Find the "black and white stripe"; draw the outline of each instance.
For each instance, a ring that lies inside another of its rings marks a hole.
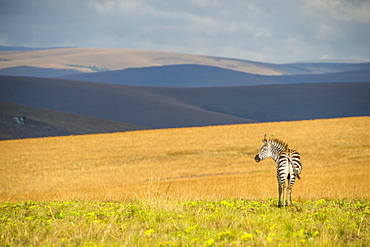
[[[275,161],[277,170],[277,175],[279,198],[278,206],[287,206],[291,205],[292,201],[291,197],[292,187],[294,184],[296,178],[300,179],[300,175],[302,168],[300,158],[300,154],[296,150],[288,149],[288,145],[282,141],[275,139],[269,139],[266,134],[263,140],[264,143],[259,152],[255,157],[255,161],[258,162],[267,158],[271,157]]]

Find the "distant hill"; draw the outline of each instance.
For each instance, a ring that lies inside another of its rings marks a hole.
[[[139,87],[134,87],[117,85],[54,79],[23,77],[0,76],[0,100],[2,101],[56,110],[111,120],[124,122],[149,128],[159,128],[214,125],[240,123],[249,123],[254,121],[249,119],[241,118],[211,111],[183,103],[171,97],[166,97],[148,92]]]
[[[370,69],[370,63],[303,63],[281,64],[266,63],[239,59],[217,57],[186,54],[171,52],[122,49],[92,48],[56,48],[54,49],[14,51],[0,51],[0,69],[23,66],[29,66],[42,68],[61,69],[71,69],[70,65],[79,66],[73,68],[83,72],[91,72],[89,68],[94,67],[103,68],[111,70],[120,70],[130,68],[138,68],[169,65],[192,64],[218,67],[257,75],[283,75],[306,74],[315,74],[341,72],[353,70],[357,70]]]
[[[190,64],[184,64],[182,65],[170,65],[139,68],[127,68],[129,69],[92,73],[84,73],[80,71],[72,69],[55,69],[24,66],[0,69],[0,75],[23,76],[49,78],[56,78],[85,81],[93,82],[110,83],[124,85],[149,86],[172,87],[220,87],[235,86],[256,85],[279,84],[308,83],[335,82],[370,82],[370,69],[366,70],[358,70],[334,73],[299,75],[266,76],[246,73],[213,66]]]
[[[261,86],[225,87],[201,88],[156,88],[152,87],[142,89],[149,92],[164,96],[175,98],[179,101],[212,111],[231,115],[243,118],[253,119],[258,122],[267,122],[301,120],[357,116],[370,116],[370,83],[315,83],[313,84],[269,85]]]
[[[171,88],[127,86],[56,79],[51,79],[24,77],[0,76],[0,100],[25,105],[50,109],[128,123],[149,128],[165,128],[231,124],[273,121],[280,121],[357,116],[370,116],[370,83],[327,83],[228,87],[198,88]]]
[[[188,64],[186,65],[171,65],[141,68],[132,68],[121,70],[93,73],[88,73],[62,76],[58,78],[93,82],[110,83],[124,85],[147,86],[170,87],[220,87],[257,85],[280,84],[312,83],[335,82],[370,82],[370,69],[366,70],[360,70],[335,73],[300,75],[291,75],[271,76],[257,75],[211,66]]]
[[[261,76],[218,67],[192,64],[185,65],[172,65],[138,68],[131,68],[120,70],[104,72],[79,74],[58,77],[64,79],[83,81],[118,84],[123,85],[165,87],[210,87],[229,86],[252,85],[258,85],[265,84],[258,78],[262,78]]]
[[[82,73],[81,71],[70,69],[58,69],[44,68],[40,68],[28,66],[17,66],[19,67],[14,67],[2,69],[0,69],[0,75],[22,76],[37,77],[41,77],[48,78],[57,77],[74,74],[74,75]]]
[[[0,51],[26,51],[43,50],[56,49],[69,48],[73,48],[71,47],[49,47],[45,48],[39,47],[38,48],[32,47],[14,46],[0,46]]]
[[[284,70],[284,75],[298,75],[319,74],[332,73],[352,71],[362,70],[366,70],[370,69],[370,63],[366,62],[362,63],[347,63],[343,62],[339,63],[329,62],[308,62],[306,63],[302,63],[280,64],[278,65],[283,72]]]
[[[123,123],[74,114],[57,111],[27,106],[3,102],[0,101],[0,140],[15,139],[30,138],[54,136],[79,135],[83,134],[104,133],[108,133],[129,131],[143,129],[142,127],[132,125]],[[13,117],[21,117],[25,116],[26,120],[24,125],[17,124],[13,119]]]

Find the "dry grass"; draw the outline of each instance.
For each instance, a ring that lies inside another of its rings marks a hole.
[[[87,199],[100,200],[125,200],[154,197],[159,194],[182,199],[208,199],[231,198],[260,199],[268,197],[277,198],[277,184],[275,176],[275,165],[272,159],[256,164],[252,158],[258,152],[264,133],[270,134],[287,142],[291,148],[297,149],[301,153],[303,168],[301,179],[297,181],[293,189],[293,200],[328,198],[357,198],[370,196],[370,186],[368,179],[370,172],[370,117],[355,117],[350,118],[289,122],[268,123],[190,128],[134,131],[122,133],[0,141],[0,176],[0,201],[53,200]]]

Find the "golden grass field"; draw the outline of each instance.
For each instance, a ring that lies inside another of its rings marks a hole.
[[[260,147],[265,133],[288,142],[290,148],[296,149],[300,152],[303,166],[301,177],[293,187],[293,200],[329,198],[369,198],[370,194],[370,117],[353,117],[349,118],[220,126],[192,128],[146,130],[121,133],[0,141],[0,202],[11,201],[33,201],[82,199],[93,200],[129,200],[139,198],[149,198],[161,195],[182,199],[208,199],[235,198],[254,199],[277,198],[277,183],[275,175],[275,163],[270,159],[257,163],[253,159]]]

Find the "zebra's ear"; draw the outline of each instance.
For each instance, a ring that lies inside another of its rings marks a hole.
[[[268,135],[266,133],[264,136],[263,142],[266,143],[268,142]]]

